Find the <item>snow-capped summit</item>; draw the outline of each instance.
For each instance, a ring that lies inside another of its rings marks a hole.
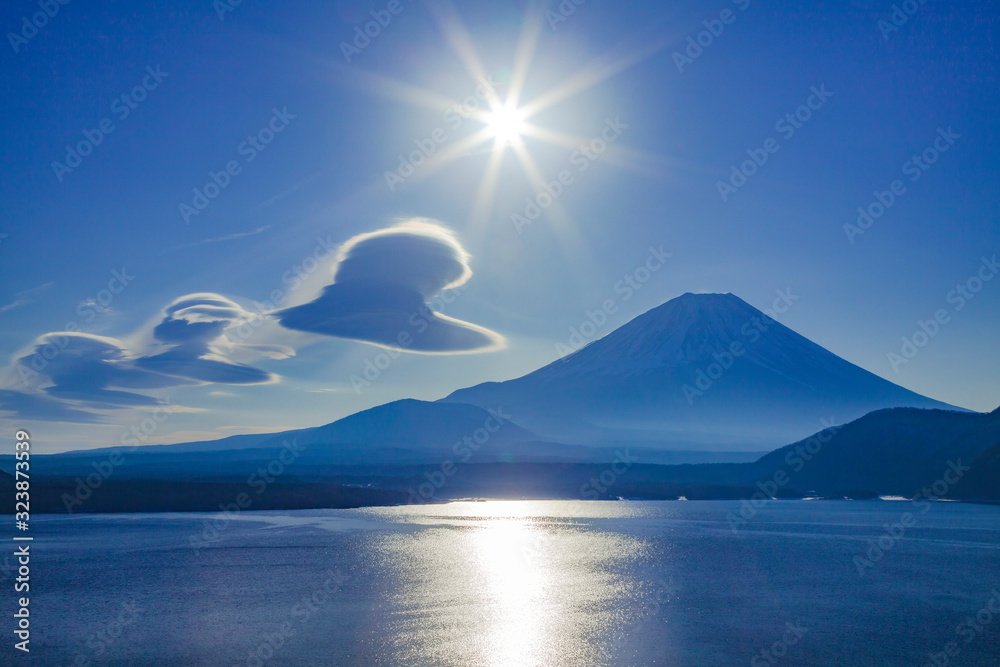
[[[646,312],[611,333],[538,370],[512,381],[486,383],[460,390],[441,400],[485,406],[502,405],[518,423],[560,441],[657,443],[663,447],[736,450],[766,448],[810,434],[827,422],[843,423],[883,407],[952,407],[917,394],[856,366],[803,337],[732,294],[695,294],[687,293]]]
[[[728,348],[734,341],[744,344],[755,338],[754,329],[763,330],[774,322],[733,294],[699,294],[687,293],[643,314],[601,339],[532,374],[550,379],[562,375],[576,375],[593,371],[615,375],[646,374],[653,368],[666,368],[702,360],[711,361],[711,353]]]

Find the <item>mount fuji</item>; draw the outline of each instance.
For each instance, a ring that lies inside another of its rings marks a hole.
[[[747,460],[836,424],[844,424],[876,410],[898,407],[962,410],[909,391],[848,362],[784,326],[732,294],[685,294],[649,311],[576,352],[520,378],[504,382],[489,382],[457,391],[438,401],[398,400],[350,415],[327,425],[277,433],[231,436],[220,440],[142,447],[143,455],[176,457],[181,470],[189,464],[189,454],[216,451],[221,462],[259,456],[262,451],[279,451],[287,439],[309,449],[302,459],[329,465],[425,463],[468,453],[462,442],[493,424],[497,429],[488,433],[489,445],[473,452],[472,461],[602,461],[619,447],[630,446],[648,463],[676,463]],[[110,449],[56,454],[46,466],[71,465],[74,458],[106,454]]]
[[[647,312],[600,339],[526,376],[503,382],[488,382],[454,392],[439,402],[470,404],[486,408],[501,406],[520,425],[554,441],[604,445],[626,443],[668,449],[748,451],[773,448],[777,443],[794,441],[833,423],[845,423],[877,409],[895,407],[958,409],[901,387],[845,360],[772,319],[733,294],[695,294],[687,293]]]

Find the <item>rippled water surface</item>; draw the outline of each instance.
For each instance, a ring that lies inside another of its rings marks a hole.
[[[36,517],[32,576],[33,664],[196,665],[808,665],[925,665],[952,641],[958,650],[950,665],[1000,665],[1000,613],[983,624],[991,599],[1000,589],[1000,507],[937,503],[896,539],[886,533],[912,506],[907,502],[773,501],[734,531],[731,518],[741,510],[736,502],[644,502],[490,501],[374,509],[244,513],[226,518],[203,514],[164,514]],[[864,556],[879,539],[886,551],[861,574],[855,556]]]

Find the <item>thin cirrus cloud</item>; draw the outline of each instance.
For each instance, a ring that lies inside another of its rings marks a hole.
[[[37,338],[31,353],[17,360],[18,371],[22,378],[34,377],[41,390],[29,392],[7,389],[0,391],[0,410],[13,412],[21,418],[80,423],[99,423],[102,417],[85,409],[143,408],[159,405],[159,400],[140,391],[210,383],[241,385],[270,383],[277,379],[275,375],[249,365],[232,361],[219,349],[225,329],[251,321],[254,315],[229,299],[213,293],[198,293],[179,298],[166,307],[160,320],[151,331],[153,342],[140,353],[132,352],[118,339],[77,332],[53,332]],[[292,353],[284,349],[268,351],[270,356]]]
[[[40,286],[26,290],[17,293],[14,301],[0,306],[0,313],[1,313],[32,303],[42,293],[49,289],[55,283],[49,282]]]
[[[194,247],[209,244],[223,242],[240,239],[260,234],[271,229],[273,225],[264,225],[249,231],[230,234],[224,236],[207,238],[199,241],[173,246],[163,251],[164,252]]]
[[[468,254],[451,231],[429,219],[417,218],[383,229],[353,237],[340,247],[333,282],[313,301],[272,313],[285,328],[311,333],[356,340],[422,353],[462,353],[488,351],[504,346],[504,337],[486,328],[432,311],[427,301],[443,290],[463,285],[472,275]]]

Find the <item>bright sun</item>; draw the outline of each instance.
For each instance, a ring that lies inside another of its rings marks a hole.
[[[526,114],[521,110],[517,109],[510,105],[504,105],[490,112],[487,121],[487,126],[490,133],[495,140],[495,147],[500,148],[509,145],[518,145],[521,141],[521,135],[525,128],[524,118]]]
[[[525,18],[521,35],[512,56],[509,72],[496,83],[486,71],[473,39],[453,9],[442,9],[438,19],[458,62],[467,70],[471,84],[479,82],[475,98],[487,103],[474,102],[468,112],[469,103],[463,100],[462,118],[473,118],[482,125],[438,152],[428,163],[438,169],[451,162],[489,153],[471,204],[470,225],[481,226],[491,218],[501,176],[508,174],[503,165],[512,158],[520,164],[524,176],[540,191],[547,183],[531,154],[530,144],[557,146],[572,151],[596,141],[590,136],[569,134],[561,129],[537,125],[537,115],[585,91],[661,51],[663,44],[658,42],[641,45],[632,53],[600,57],[567,76],[563,82],[531,99],[521,99],[548,16],[539,9],[530,10]],[[386,96],[420,107],[435,109],[458,106],[456,100],[407,83],[373,76],[362,76],[359,82]],[[660,165],[663,157],[618,145],[617,153],[624,166],[644,170],[645,164]],[[568,235],[574,223],[559,206],[551,206],[547,213]],[[422,173],[431,174],[430,166]],[[503,96],[495,89],[499,86]]]

